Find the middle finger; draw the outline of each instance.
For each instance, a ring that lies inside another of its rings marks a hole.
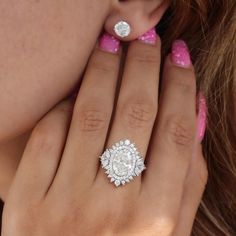
[[[153,29],[147,34],[152,34],[154,40],[152,43],[145,41],[136,41],[131,43],[128,51],[124,73],[113,123],[109,135],[107,145],[108,148],[120,141],[128,140],[135,144],[137,150],[144,159],[147,152],[148,146],[157,112],[159,76],[160,64],[160,49],[161,45],[159,37],[158,37]],[[98,177],[98,183],[103,182],[107,185],[108,179],[101,168]],[[119,180],[115,181],[115,179],[111,177],[111,181],[118,185],[125,184],[125,180]]]

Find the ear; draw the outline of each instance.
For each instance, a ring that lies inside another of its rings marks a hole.
[[[142,35],[152,28],[156,26],[156,25],[160,20],[170,4],[170,0],[124,0],[120,1],[116,0],[112,0],[111,10],[109,15],[105,23],[105,28],[107,32],[116,37],[118,37],[114,31],[114,26],[120,21],[126,21],[131,27],[131,31],[130,35],[125,38],[119,38],[125,41],[130,41],[135,39]]]

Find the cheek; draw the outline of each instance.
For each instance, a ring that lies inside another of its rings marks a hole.
[[[108,1],[82,0],[74,0],[68,1],[56,0],[46,1],[4,0],[0,2],[0,114],[5,114],[0,116],[0,142],[23,132],[33,126],[36,121],[44,114],[56,103],[69,93],[78,82],[78,78],[82,72],[108,12]]]

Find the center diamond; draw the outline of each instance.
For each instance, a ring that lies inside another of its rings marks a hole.
[[[118,188],[118,186],[123,185],[130,182],[135,177],[140,175],[145,168],[144,161],[137,150],[134,143],[133,142],[132,144],[130,140],[121,140],[121,141],[112,146],[112,148],[105,151],[100,158],[101,160],[102,168],[105,169],[105,172],[112,183],[113,182]]]
[[[128,152],[126,153],[121,152],[121,153],[116,154],[116,155],[113,160],[113,169],[116,175],[121,177],[126,176],[127,176],[129,172],[133,169],[133,159],[131,153]]]

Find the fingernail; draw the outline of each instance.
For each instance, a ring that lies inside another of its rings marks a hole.
[[[120,41],[113,36],[107,33],[104,33],[100,39],[99,45],[100,49],[102,49],[104,51],[116,54],[119,50],[120,46]]]
[[[200,143],[203,141],[205,134],[207,123],[207,106],[206,99],[203,93],[201,91],[198,96],[198,121],[197,136]]]
[[[183,67],[186,68],[190,67],[192,63],[191,64],[191,59],[188,47],[186,43],[182,40],[177,40],[173,43],[172,48],[172,62],[177,66]]]
[[[149,44],[154,45],[156,42],[157,38],[157,34],[155,28],[154,28],[150,30],[141,36],[139,38],[138,36],[138,40],[147,44]]]

